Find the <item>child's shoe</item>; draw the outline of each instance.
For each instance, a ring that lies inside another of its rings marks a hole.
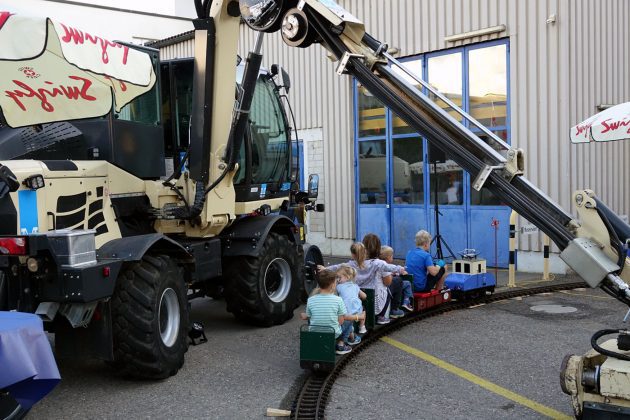
[[[354,340],[349,340],[347,343],[348,345],[353,346],[359,344],[361,341],[361,337],[356,334],[355,333]]]
[[[398,309],[393,309],[395,310],[391,310],[389,315],[390,317],[395,319],[404,317],[404,313],[402,310]]]
[[[348,353],[352,351],[352,348],[349,346],[345,344],[337,344],[336,347],[336,354],[339,355],[343,355]]]
[[[377,317],[377,324],[382,325],[388,324],[391,322],[390,318],[386,317]]]
[[[401,306],[401,308],[402,308],[410,312],[414,311],[410,304],[410,302],[409,300],[405,300]]]
[[[366,329],[365,325],[361,325],[358,332],[359,334],[363,334],[367,333],[367,329]]]

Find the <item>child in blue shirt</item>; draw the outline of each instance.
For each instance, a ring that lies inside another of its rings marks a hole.
[[[429,252],[432,237],[426,230],[421,230],[416,233],[415,240],[417,248],[411,250],[407,253],[406,260],[406,269],[408,273],[413,275],[413,285],[414,291],[421,292],[426,292],[435,289],[440,290],[444,287],[445,275],[445,268],[444,263],[441,259],[436,266]]]
[[[357,272],[354,268],[346,264],[342,264],[337,271],[338,281],[337,288],[337,292],[344,302],[348,314],[353,315],[362,315],[361,317],[358,334],[363,334],[367,332],[365,325],[365,312],[363,308],[361,300],[365,300],[367,296],[354,281]],[[343,337],[345,342],[350,345],[355,345],[361,342],[361,338],[352,330],[347,337]]]
[[[348,315],[344,302],[339,296],[335,295],[336,282],[337,276],[335,272],[323,270],[318,273],[317,279],[320,290],[319,294],[309,297],[307,302],[306,313],[301,314],[302,319],[309,320],[309,326],[331,327],[335,332],[335,336],[337,340],[336,351],[337,354],[345,354],[351,352],[351,347],[345,344],[343,340],[344,335],[347,337],[352,329],[352,322],[365,318],[364,314]]]

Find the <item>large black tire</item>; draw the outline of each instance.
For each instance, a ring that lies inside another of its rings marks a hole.
[[[324,265],[323,257],[319,248],[316,245],[304,244],[304,254],[305,266],[303,282],[303,287],[301,295],[301,300],[305,303],[313,290],[317,287],[316,270],[316,265]]]
[[[296,245],[285,236],[272,232],[267,237],[257,257],[247,257],[233,258],[227,261],[224,273],[225,285],[224,295],[227,303],[227,310],[235,315],[236,319],[259,326],[268,326],[281,324],[292,317],[294,309],[298,304],[302,287],[303,263],[302,256]]]
[[[121,273],[117,281],[112,304],[114,359],[113,365],[122,375],[142,378],[161,379],[174,375],[184,364],[184,355],[188,348],[188,335],[189,313],[187,297],[187,290],[180,268],[166,255],[145,255],[141,261],[127,266]]]

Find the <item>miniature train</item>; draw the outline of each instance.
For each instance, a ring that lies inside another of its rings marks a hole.
[[[442,290],[432,290],[424,293],[414,292],[413,297],[413,313],[426,311],[437,306],[449,303],[452,299],[461,300],[474,299],[494,292],[496,284],[495,276],[491,273],[486,272],[486,263],[484,259],[470,258],[459,259],[452,262],[453,272],[446,277],[445,284],[446,288]],[[330,328],[305,325],[300,326],[300,367],[315,372],[327,373],[333,369],[337,360],[335,349],[336,340],[334,330]],[[363,303],[366,314],[365,325],[369,333],[376,328],[381,328],[375,324],[376,318],[374,310],[374,289],[361,289],[366,293],[367,297]],[[412,275],[406,275],[403,279],[412,281]],[[358,331],[358,324],[355,324],[355,331]],[[393,320],[393,324],[399,320]]]

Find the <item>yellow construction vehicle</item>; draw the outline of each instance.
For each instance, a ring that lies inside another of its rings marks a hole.
[[[10,308],[34,310],[52,318],[59,311],[69,320],[76,311],[81,325],[88,327],[79,334],[64,321],[54,324],[56,333],[73,336],[72,343],[98,341],[110,349],[115,363],[132,373],[161,377],[175,372],[183,360],[187,286],[193,295],[206,293],[213,278],[222,278],[228,306],[239,318],[265,323],[283,322],[290,314],[304,285],[293,287],[301,264],[298,228],[288,217],[263,215],[282,206],[300,217],[314,191],[267,197],[267,190],[250,182],[238,195],[240,179],[252,180],[252,163],[258,159],[246,136],[248,105],[258,73],[260,39],[249,58],[233,114],[235,69],[229,64],[235,61],[239,21],[262,33],[280,31],[288,46],[305,48],[317,42],[338,60],[337,74],[352,76],[400,118],[474,177],[474,189],[486,188],[549,236],[561,250],[561,258],[593,287],[598,287],[630,306],[625,240],[630,239],[630,228],[588,190],[577,191],[573,198],[580,219],[574,218],[523,177],[523,152],[508,145],[434,88],[410,72],[388,53],[388,45],[368,35],[362,22],[331,0],[197,0],[194,76],[188,171],[179,170],[166,182],[131,175],[122,164],[97,161],[68,161],[48,163],[39,161],[5,161],[0,169],[0,212],[3,237],[0,243],[12,255],[3,257],[0,291],[9,295]],[[597,355],[569,358],[563,371],[563,388],[572,395],[576,415],[629,415],[630,397],[627,380],[626,332],[619,333],[619,345],[597,345]],[[61,218],[70,216],[76,207],[89,214],[101,205],[106,232],[96,236],[97,257],[81,270],[59,262],[58,244],[72,244],[73,235],[53,231]],[[35,205],[40,233],[18,236],[23,206]],[[449,114],[458,113],[483,134],[483,140]],[[45,181],[36,191],[36,203],[29,196],[20,201],[20,193],[40,186],[38,175]],[[254,122],[250,127],[259,128],[258,135],[269,136],[270,126]],[[449,113],[434,102],[425,92],[449,105]],[[270,294],[267,280],[269,272],[276,272]],[[139,159],[140,147],[128,155],[131,161]]]
[[[11,111],[4,102],[0,144],[0,309],[40,313],[48,330],[55,333],[57,354],[89,355],[105,359],[125,374],[159,379],[176,373],[182,365],[189,343],[189,300],[200,296],[224,297],[229,311],[241,320],[265,327],[285,322],[315,283],[311,272],[305,273],[304,259],[316,264],[323,263],[319,248],[305,244],[305,211],[324,209],[316,204],[318,176],[310,176],[308,191],[299,191],[292,131],[282,98],[290,86],[289,77],[279,65],[262,71],[260,49],[249,54],[244,63],[237,65],[239,10],[236,2],[197,3],[201,18],[196,20],[196,50],[194,60],[160,63],[156,50],[118,43],[100,43],[109,48],[109,62],[119,47],[129,61],[133,49],[149,56],[157,82],[153,88],[122,107],[116,107],[104,117],[55,122],[48,114],[57,99],[73,99],[80,108],[79,100],[93,98],[86,81],[78,96],[70,87],[25,89],[37,83],[48,83],[46,69],[37,62],[3,62],[3,91],[12,92]],[[88,43],[87,33],[50,23],[48,40],[56,39],[50,31],[62,29],[72,34],[64,39]],[[26,24],[16,15],[2,11],[2,32]],[[48,101],[43,124],[32,121],[40,107],[27,102],[35,98]],[[0,56],[11,54],[15,45],[0,45]],[[21,114],[28,125],[15,124]],[[129,83],[112,85],[129,89]]]

